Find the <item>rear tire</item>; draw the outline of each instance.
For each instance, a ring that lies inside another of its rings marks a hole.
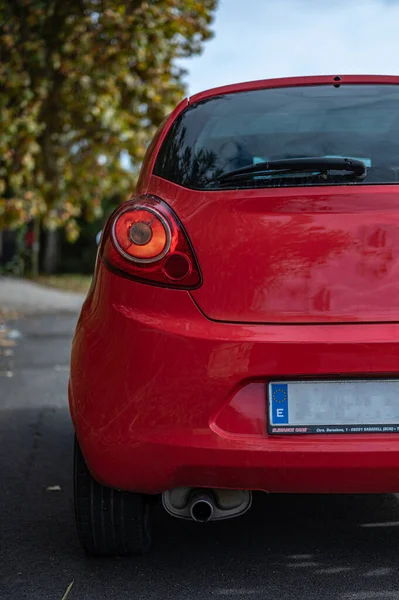
[[[150,523],[150,506],[148,497],[142,494],[123,492],[106,487],[98,483],[91,475],[86,464],[75,436],[74,457],[74,494],[75,516],[79,540],[87,554],[93,556],[127,556],[135,554],[141,554],[149,550],[151,544]]]

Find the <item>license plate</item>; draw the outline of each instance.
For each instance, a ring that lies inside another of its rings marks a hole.
[[[270,434],[320,434],[373,433],[392,433],[399,432],[399,380],[345,380],[340,381],[309,381],[275,382],[269,384],[268,393],[268,430]]]

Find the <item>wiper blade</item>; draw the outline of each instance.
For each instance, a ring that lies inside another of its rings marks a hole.
[[[347,158],[319,157],[300,157],[298,158],[281,159],[249,165],[223,174],[215,179],[219,183],[225,183],[249,179],[248,176],[256,175],[280,174],[300,172],[324,172],[333,170],[352,172],[357,178],[362,179],[367,175],[367,165],[362,161],[357,159]]]

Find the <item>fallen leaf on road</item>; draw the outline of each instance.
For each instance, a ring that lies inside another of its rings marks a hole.
[[[0,371],[0,377],[3,376],[1,377],[6,377],[10,378],[14,375],[12,371]]]
[[[14,347],[16,344],[17,343],[13,340],[5,339],[3,334],[0,331],[0,347]]]
[[[68,586],[65,593],[62,598],[61,600],[66,600],[69,594],[70,590],[71,590],[74,583],[74,581],[72,581]]]
[[[0,308],[0,347],[6,347],[15,346],[16,342],[13,340],[8,338],[8,335],[9,331],[6,327],[4,321],[2,321],[2,317],[1,310]]]

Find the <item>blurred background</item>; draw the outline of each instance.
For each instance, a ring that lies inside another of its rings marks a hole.
[[[0,138],[0,252],[2,273],[37,277],[41,274],[70,273],[78,275],[89,274],[93,267],[95,252],[95,235],[111,210],[133,192],[138,171],[148,143],[157,127],[186,93],[184,60],[200,52],[212,35],[211,23],[216,9],[216,0],[164,0],[160,1],[114,0],[0,0],[0,88],[1,133]],[[68,286],[79,285],[80,277],[66,281]]]
[[[96,255],[95,237],[112,210],[132,193],[146,148],[157,127],[184,96],[207,88],[238,81],[282,76],[330,73],[397,73],[399,2],[395,0],[337,0],[333,3],[322,0],[253,0],[246,4],[239,0],[125,0],[0,0],[0,123],[0,274],[30,277],[40,282],[85,292]]]

